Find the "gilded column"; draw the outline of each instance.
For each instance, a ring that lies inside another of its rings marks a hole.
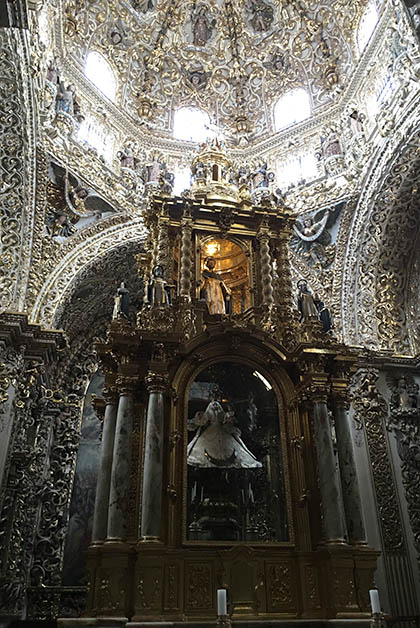
[[[127,534],[127,507],[130,484],[133,414],[133,392],[137,379],[132,377],[119,377],[116,383],[120,393],[117,412],[110,487],[108,514],[107,540],[116,540],[125,539]]]
[[[169,247],[169,217],[167,213],[166,203],[162,209],[161,215],[159,216],[157,233],[158,237],[157,250],[157,254],[156,263],[162,266],[166,270],[168,257]]]
[[[341,494],[334,453],[330,423],[327,405],[327,387],[311,387],[311,397],[313,404],[313,414],[319,474],[319,486],[322,500],[324,533],[327,543],[344,543],[346,536],[346,528]]]
[[[294,317],[295,308],[293,307],[292,286],[290,270],[290,264],[288,252],[288,244],[291,234],[291,230],[288,224],[287,224],[279,235],[276,248],[276,255],[277,271],[280,295],[279,303],[277,305],[277,309],[280,316],[284,319],[289,321]]]
[[[189,301],[191,300],[191,281],[192,259],[192,241],[191,237],[192,233],[192,222],[190,217],[185,217],[181,224],[182,233],[181,237],[180,282],[180,296],[183,297]]]
[[[117,414],[118,398],[117,393],[115,388],[109,388],[104,390],[103,395],[106,402],[103,426],[99,471],[96,490],[92,537],[92,542],[100,542],[105,540],[107,535],[108,509],[110,493],[112,464]]]
[[[352,430],[348,414],[348,401],[344,393],[334,395],[334,417],[337,445],[343,500],[348,533],[350,542],[356,544],[366,544],[366,536],[363,518],[359,484],[357,475],[353,445],[352,436]]]
[[[161,532],[162,487],[163,475],[163,440],[164,418],[164,393],[167,388],[167,379],[165,374],[150,371],[145,380],[146,385],[149,393],[147,410],[143,476],[141,515],[141,537],[159,539]]]
[[[270,307],[274,304],[273,291],[272,262],[270,253],[269,236],[268,228],[261,228],[258,238],[260,245],[260,265],[262,289],[262,304]]]

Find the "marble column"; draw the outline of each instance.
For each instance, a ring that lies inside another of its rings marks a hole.
[[[350,542],[356,544],[366,544],[366,536],[363,519],[359,484],[357,475],[351,430],[351,426],[347,410],[346,400],[341,398],[337,398],[334,407],[334,416],[338,455],[342,489],[342,493],[348,533]]]
[[[167,386],[167,380],[163,374],[150,372],[146,378],[146,383],[149,394],[147,411],[144,459],[141,516],[141,537],[159,539],[161,532],[163,465],[163,440],[164,418],[164,392]]]
[[[115,390],[105,390],[104,397],[106,402],[103,426],[102,439],[99,470],[96,491],[94,516],[93,521],[92,542],[105,541],[107,534],[108,510],[110,491],[113,454],[117,413],[118,398]]]
[[[336,469],[336,464],[334,454],[330,423],[326,399],[320,398],[313,402],[313,411],[319,474],[319,484],[323,509],[323,517],[324,531],[327,543],[342,543],[345,541],[346,533],[344,514],[338,476]]]
[[[108,512],[107,540],[118,540],[125,539],[127,535],[127,508],[130,485],[133,415],[133,382],[117,381],[120,388],[120,394],[117,413],[110,488]]]

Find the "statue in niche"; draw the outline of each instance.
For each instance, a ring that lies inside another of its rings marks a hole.
[[[219,391],[215,390],[210,396],[210,400],[205,411],[198,411],[189,422],[188,429],[197,433],[187,447],[187,465],[202,468],[259,468],[263,466],[247,447],[241,437],[241,431],[235,424],[236,420],[234,411],[231,406],[225,411],[221,404]]]
[[[314,302],[319,315],[320,320],[323,328],[324,333],[327,333],[332,327],[332,321],[330,312],[318,295],[314,295]]]
[[[335,247],[327,227],[332,227],[343,204],[339,204],[333,209],[328,208],[317,211],[313,214],[307,214],[298,218],[295,225],[293,226],[294,234],[291,239],[290,244],[293,250],[304,258],[309,266],[321,269],[326,267],[332,262],[335,252]]]
[[[151,308],[160,307],[166,307],[171,305],[171,288],[173,287],[168,284],[164,277],[164,270],[162,265],[158,264],[152,268],[152,276],[148,283],[147,290],[147,303]]]
[[[161,172],[166,170],[166,164],[160,162],[156,159],[154,159],[147,165],[146,165],[143,171],[142,177],[145,183],[153,183],[158,184],[159,182]]]
[[[297,285],[299,291],[298,296],[298,310],[300,314],[300,322],[316,318],[317,320],[319,317],[319,313],[312,293],[308,287],[306,280],[300,280]]]
[[[211,36],[216,23],[216,20],[209,15],[209,8],[205,5],[199,5],[199,6],[192,18],[193,45],[201,47],[206,45]]]
[[[80,122],[84,119],[81,113],[81,108],[79,103],[74,85],[68,85],[66,88],[63,81],[59,81],[56,99],[56,112],[63,112],[73,116]]]
[[[205,259],[205,268],[202,273],[202,278],[200,294],[202,299],[203,297],[206,302],[210,314],[232,314],[232,303],[231,292],[222,279],[219,273],[215,272],[216,261],[214,257],[210,256]]]
[[[48,65],[46,75],[46,80],[55,85],[58,86],[60,82],[60,73],[56,57],[52,58],[54,59],[51,59]]]
[[[128,318],[129,312],[129,291],[125,286],[125,282],[121,282],[116,295],[114,298],[114,306],[112,318],[115,319],[121,317]]]
[[[411,374],[405,374],[397,376],[387,372],[387,382],[392,392],[390,403],[390,407],[392,415],[407,414],[418,414],[418,400],[419,386],[415,383]]]
[[[250,16],[248,21],[256,32],[265,32],[271,28],[274,18],[274,11],[272,6],[263,0],[248,0],[246,6],[247,11]]]
[[[125,168],[136,169],[138,161],[136,157],[135,159],[133,148],[131,144],[132,143],[128,143],[122,147],[121,151],[118,151],[117,156],[120,160],[120,166]]]

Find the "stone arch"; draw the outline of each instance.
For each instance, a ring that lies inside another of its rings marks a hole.
[[[40,290],[31,314],[31,320],[47,327],[55,327],[62,319],[64,303],[70,299],[88,271],[89,266],[100,260],[104,261],[114,255],[118,255],[118,250],[127,245],[140,247],[145,239],[145,229],[141,217],[136,217],[125,225],[117,224],[79,243],[65,255],[50,274]]]
[[[408,336],[406,309],[407,271],[413,254],[417,231],[420,225],[420,217],[417,207],[419,196],[419,164],[418,145],[420,137],[420,125],[416,111],[419,102],[417,96],[405,111],[401,121],[391,137],[387,137],[379,147],[372,167],[367,173],[365,186],[361,193],[349,233],[345,254],[346,260],[341,286],[341,301],[344,341],[353,344],[359,344],[372,348],[392,349],[399,352],[410,352],[410,344]]]

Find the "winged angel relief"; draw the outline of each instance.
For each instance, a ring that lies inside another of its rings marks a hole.
[[[328,230],[335,222],[341,206],[341,204],[332,209],[326,208],[313,213],[300,216],[293,227],[294,231],[290,244],[292,248],[298,255],[302,256],[309,266],[320,269],[328,267],[332,263],[335,253],[335,245],[332,241],[332,237]]]

